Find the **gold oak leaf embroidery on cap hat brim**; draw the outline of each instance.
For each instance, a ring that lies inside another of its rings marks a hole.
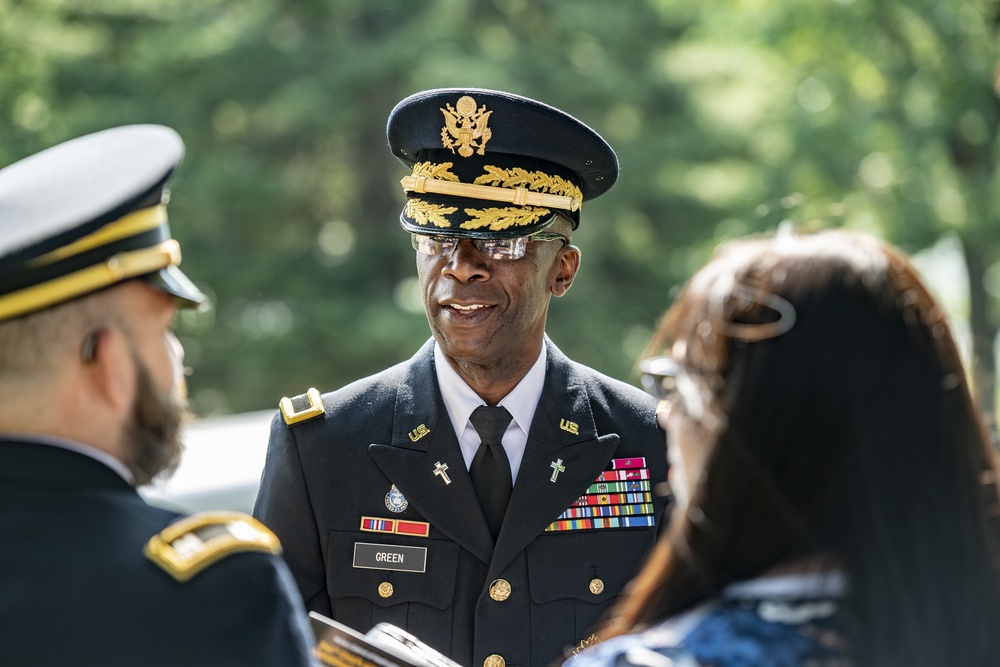
[[[552,214],[550,210],[545,208],[525,207],[506,207],[504,208],[474,209],[463,209],[470,219],[459,226],[463,229],[480,229],[487,226],[491,231],[499,231],[512,227],[529,225],[543,217]]]
[[[444,228],[450,227],[451,223],[445,216],[458,211],[457,207],[448,207],[437,204],[433,204],[417,199],[408,199],[406,206],[406,215],[414,220],[417,224],[422,226],[433,225],[437,227]]]

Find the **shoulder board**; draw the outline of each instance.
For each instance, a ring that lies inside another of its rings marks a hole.
[[[286,424],[290,425],[309,420],[325,414],[325,409],[320,394],[316,388],[310,388],[306,393],[293,397],[284,397],[279,401],[279,406]]]
[[[179,581],[185,582],[210,565],[231,554],[245,552],[261,552],[277,554],[281,551],[280,543],[275,535],[259,521],[244,513],[219,511],[195,514],[173,523],[148,541],[143,550],[145,555]]]

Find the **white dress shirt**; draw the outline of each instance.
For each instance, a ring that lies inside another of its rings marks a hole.
[[[498,404],[506,408],[513,417],[503,437],[503,446],[511,466],[512,481],[516,482],[520,464],[524,454],[529,429],[543,389],[547,354],[543,343],[538,358],[525,376]],[[456,433],[467,469],[469,468],[481,441],[469,418],[474,410],[485,403],[448,362],[436,341],[434,348],[436,375],[444,403]]]

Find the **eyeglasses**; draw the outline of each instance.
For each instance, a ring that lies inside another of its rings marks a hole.
[[[713,407],[712,393],[706,385],[703,378],[694,376],[670,357],[663,356],[644,359],[639,365],[642,386],[649,394],[660,401],[657,412],[661,412],[668,404],[678,407],[683,413],[697,421],[710,430],[716,430],[724,426],[726,422],[725,417]]]
[[[641,383],[644,390],[659,401],[668,401],[674,398],[677,388],[677,379],[680,372],[680,366],[670,357],[662,356],[645,359],[640,362],[639,367],[641,374]]]
[[[500,239],[492,238],[470,238],[474,246],[485,258],[493,260],[517,260],[524,256],[529,240],[539,242],[560,240],[565,245],[569,243],[569,239],[559,234],[539,232],[531,235]],[[414,249],[423,254],[435,257],[450,257],[465,237],[449,236],[432,236],[411,233],[411,242]]]

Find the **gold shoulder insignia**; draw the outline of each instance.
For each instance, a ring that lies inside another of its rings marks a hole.
[[[183,582],[188,580],[210,565],[233,553],[249,552],[280,553],[281,547],[277,537],[261,523],[249,515],[238,512],[219,511],[195,514],[173,523],[148,541],[143,550],[144,555],[166,571],[177,580]]]
[[[293,397],[284,397],[279,401],[279,406],[286,424],[290,425],[309,420],[325,414],[325,409],[320,394],[316,388],[310,388],[306,393]]]

